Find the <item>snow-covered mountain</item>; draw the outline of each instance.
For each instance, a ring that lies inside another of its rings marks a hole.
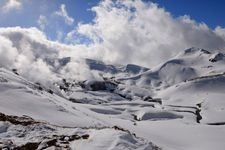
[[[210,150],[214,149],[221,150],[225,147],[225,61],[225,55],[221,52],[204,50],[199,48],[190,48],[178,54],[166,62],[152,68],[147,68],[132,64],[124,65],[114,65],[90,59],[83,59],[90,72],[97,75],[97,78],[88,78],[84,80],[80,80],[68,78],[59,72],[60,68],[71,62],[71,57],[56,59],[45,59],[57,75],[57,80],[43,84],[19,74],[20,70],[15,69],[11,70],[4,68],[0,68],[0,149],[59,149],[104,150],[108,149],[121,150],[127,149],[152,150],[164,149],[167,150]]]

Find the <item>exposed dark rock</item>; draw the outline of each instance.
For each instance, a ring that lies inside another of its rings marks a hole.
[[[78,135],[72,135],[71,137],[70,135],[69,141],[79,140],[81,137]]]
[[[85,60],[87,65],[88,65],[91,70],[94,70],[107,72],[114,73],[112,74],[118,73],[118,71],[115,66],[111,65],[108,65],[104,63],[101,61],[94,60],[90,59],[87,59]]]
[[[17,146],[15,145],[14,144],[12,140],[8,140],[4,142],[0,142],[0,150],[3,150],[1,149],[6,150],[10,150],[15,148]]]
[[[213,123],[208,123],[208,125],[218,125],[216,126],[221,125],[225,125],[225,122],[217,122]]]
[[[154,99],[150,96],[147,96],[142,99],[145,101],[150,101]]]
[[[35,83],[35,88],[41,91],[43,91],[43,89],[42,85],[38,82]]]
[[[92,91],[107,91],[105,90],[113,92],[116,88],[117,86],[117,84],[113,82],[109,81],[89,81],[91,82],[86,81],[83,86],[84,88]]]
[[[217,60],[213,58],[208,60],[211,62],[217,62]]]
[[[18,71],[16,70],[18,69],[12,69],[12,72],[17,75],[19,75]]]
[[[55,93],[50,89],[48,89],[47,92],[51,94]]]
[[[64,141],[65,137],[68,137],[64,135],[62,135],[58,137],[59,140]]]
[[[81,88],[85,89],[85,84],[86,80],[82,82],[78,82],[78,84]]]
[[[76,103],[83,103],[73,98],[69,98],[69,101]]]
[[[42,91],[44,89],[40,86],[39,85],[38,90]]]
[[[202,107],[202,103],[200,103],[196,104],[197,107],[200,108]]]
[[[90,137],[88,136],[90,135],[86,134],[81,136],[83,140],[84,139],[88,139]]]
[[[161,106],[162,102],[162,99],[158,98],[153,98],[149,96],[146,97],[145,96],[143,100],[149,102],[159,103]]]
[[[23,116],[24,117],[12,116],[6,115],[2,113],[0,113],[0,121],[7,121],[15,125],[21,125],[25,126],[39,123],[41,122],[38,122],[29,117]]]
[[[117,126],[113,126],[114,129],[117,130],[118,130],[126,132],[129,131],[122,128]]]
[[[135,121],[139,121],[141,120],[137,118],[137,115],[133,114],[131,115],[133,116]]]
[[[65,80],[67,79],[62,79],[64,85],[67,89],[70,85],[70,83]]]
[[[52,139],[48,141],[45,143],[49,146],[47,147],[55,146],[57,142],[57,139]]]
[[[211,52],[203,49],[201,49],[201,52],[205,54],[211,54]]]
[[[67,91],[68,91],[70,90],[66,87],[62,85],[59,85],[60,90]]]
[[[36,150],[38,147],[40,143],[26,143],[26,144],[15,148],[14,150]]]
[[[88,139],[89,137],[89,135],[88,134],[80,135],[75,134],[70,136],[62,135],[59,136],[57,135],[54,136],[56,140],[57,139],[60,140],[61,142],[65,141],[63,142],[68,142],[78,140],[82,138],[83,139]],[[66,140],[67,139],[69,140]]]
[[[202,119],[202,117],[200,113],[201,112],[201,108],[202,104],[200,103],[196,104],[197,108],[196,109],[196,113],[195,111],[196,115],[196,122],[199,123],[200,123],[200,122]]]
[[[211,62],[216,62],[222,60],[224,58],[224,54],[220,53],[217,54],[208,60]]]
[[[100,81],[96,82],[90,85],[90,86],[93,91],[106,90],[107,90],[107,88],[105,82],[101,82]]]
[[[150,69],[136,65],[132,64],[128,64],[126,67],[125,71],[129,73],[137,74],[141,72],[144,72]]]
[[[162,105],[162,100],[159,98],[155,98],[153,99],[149,102],[153,102],[158,103]]]

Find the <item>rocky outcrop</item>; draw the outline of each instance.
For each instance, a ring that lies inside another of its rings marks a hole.
[[[15,125],[21,125],[25,126],[35,124],[41,123],[37,121],[36,121],[33,119],[27,116],[17,117],[19,116],[14,116],[6,115],[2,113],[0,113],[0,121],[7,121]]]

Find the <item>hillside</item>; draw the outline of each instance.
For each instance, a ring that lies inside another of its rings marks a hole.
[[[4,67],[0,68],[0,149],[54,149],[58,147],[70,149],[90,150],[121,149],[156,150],[160,149],[171,150],[207,150],[215,149],[222,150],[225,146],[225,98],[225,56],[222,52],[216,51],[210,51],[198,48],[191,48],[181,52],[169,60],[152,68],[148,68],[133,64],[123,65],[107,64],[101,61],[90,59],[83,59],[75,63],[85,63],[85,78],[74,78],[68,77],[61,71],[64,66],[73,65],[73,60],[69,57],[53,59],[45,59],[46,63],[51,66],[52,70],[57,78],[53,80],[45,78],[39,81],[31,76],[24,75],[20,70]]]

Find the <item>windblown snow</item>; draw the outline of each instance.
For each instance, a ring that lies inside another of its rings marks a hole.
[[[225,55],[220,51],[210,51],[198,48],[191,48],[181,52],[164,63],[152,68],[146,68],[133,64],[123,65],[107,64],[101,61],[90,59],[86,59],[80,60],[73,66],[74,63],[70,57],[66,57],[58,59],[44,58],[47,64],[51,66],[55,74],[56,80],[44,79],[49,82],[39,82],[35,78],[29,77],[21,70],[17,68],[10,69],[1,64],[0,73],[0,149],[48,149],[48,150],[60,148],[82,150],[129,150],[133,149],[144,150],[157,150],[161,149],[170,150],[223,150],[225,145]],[[77,67],[80,63],[84,63],[86,78],[72,78],[68,76],[63,76],[63,71],[71,67]],[[93,73],[90,78],[88,73]],[[42,75],[37,72],[36,76]]]

